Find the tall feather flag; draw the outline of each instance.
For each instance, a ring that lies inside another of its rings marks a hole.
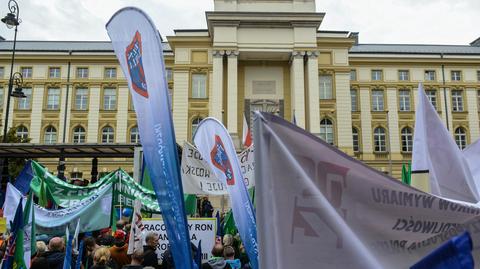
[[[126,7],[115,13],[106,25],[107,31],[116,55],[128,83],[132,99],[134,104],[147,167],[162,214],[174,262],[177,268],[193,269],[193,259],[185,259],[191,256],[190,239],[187,220],[185,212],[178,153],[168,92],[168,84],[166,80],[162,41],[159,32],[150,17],[140,9],[132,7]]]
[[[30,268],[31,262],[31,254],[36,252],[36,241],[35,218],[33,202],[33,192],[30,192],[24,210],[23,220],[24,224],[24,259],[26,268]]]
[[[251,146],[253,143],[251,132],[250,128],[249,127],[246,119],[246,115],[244,113],[243,122],[243,130],[242,141],[244,146],[247,147]]]
[[[141,208],[141,204],[140,200],[136,199],[134,205],[134,209],[132,223],[130,232],[129,237],[129,243],[128,247],[127,254],[133,254],[135,250],[140,249],[142,249],[142,243],[143,233],[144,227],[142,221]]]
[[[69,269],[71,268],[72,254],[72,248],[73,234],[72,236],[69,232],[68,225],[66,227],[66,242],[67,240],[66,247],[65,256],[63,265],[63,269]]]

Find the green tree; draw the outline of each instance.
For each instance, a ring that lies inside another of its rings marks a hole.
[[[25,165],[26,159],[28,159],[28,156],[25,156],[25,158],[8,158],[9,164],[9,173],[12,179],[16,178]],[[29,138],[22,138],[17,136],[16,133],[16,128],[12,126],[7,133],[7,138],[6,143],[29,143],[31,139]],[[3,141],[3,135],[0,135],[0,141],[4,142]],[[1,170],[0,173],[1,175]]]

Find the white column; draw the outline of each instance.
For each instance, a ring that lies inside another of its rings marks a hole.
[[[345,72],[341,73],[337,72],[339,73],[335,73],[335,82],[336,88],[335,87],[336,98],[336,109],[337,119],[336,123],[337,129],[337,134],[338,144],[339,148],[345,151],[350,154],[353,154],[352,120],[351,113],[351,107],[350,84],[350,73]]]
[[[470,143],[474,142],[475,141],[479,138],[480,134],[479,119],[478,114],[477,97],[478,99],[477,93],[477,89],[473,88],[467,88],[466,91],[467,106],[468,112],[468,118],[470,134]]]
[[[368,88],[360,88],[360,94],[361,122],[362,148],[363,153],[373,153],[372,140],[373,140],[372,135],[371,111],[370,100],[370,94]]]
[[[189,83],[189,74],[188,70],[175,70],[173,76],[174,83],[173,98],[173,117],[174,127],[176,138],[178,143],[181,144],[188,139],[188,128],[189,124],[188,113],[188,105]]]
[[[445,106],[444,97],[444,93],[443,88],[439,88],[438,93],[439,99],[437,99],[437,111],[441,111],[441,115],[440,115],[442,120],[446,127],[446,114],[447,114]],[[451,109],[452,108],[448,107],[448,114],[450,114]],[[451,124],[451,122],[448,123]]]
[[[296,120],[297,125],[302,128],[305,128],[305,104],[304,65],[304,59],[305,51],[292,51],[291,76],[291,89],[292,101],[292,117],[294,116]]]
[[[399,129],[398,125],[398,121],[397,90],[394,88],[388,88],[387,91],[388,117],[388,131],[390,142],[391,153],[400,153]]]
[[[118,92],[118,99],[116,119],[117,119],[116,128],[116,134],[115,139],[117,143],[128,143],[131,141],[127,141],[127,136],[128,128],[127,124],[128,116],[128,99],[129,91],[128,87],[119,87]]]
[[[97,143],[98,141],[99,116],[100,102],[100,92],[101,90],[99,86],[92,86],[89,90],[89,107],[88,116],[87,137],[87,143]]]
[[[308,103],[308,127],[310,132],[314,134],[320,134],[320,119],[319,96],[319,85],[318,62],[318,57],[319,53],[316,51],[312,52],[307,52],[308,60],[307,66],[308,86],[308,100],[306,100]]]
[[[32,90],[33,91],[32,96],[32,102],[31,119],[29,131],[29,136],[31,139],[31,143],[40,143],[42,119],[43,100],[44,92],[44,85],[40,85],[36,87],[34,86]],[[10,118],[12,115],[10,113]],[[59,131],[57,129],[57,134]],[[13,96],[11,100],[13,100]]]
[[[63,130],[65,115],[65,103],[67,102],[66,97],[66,85],[65,87],[61,87],[61,94],[59,108],[59,121],[57,133],[58,133],[58,141],[60,144],[63,140]],[[69,89],[69,95],[68,97],[70,101],[71,99],[72,89]],[[67,133],[66,132],[66,137],[68,137]],[[67,125],[68,127],[68,122]]]
[[[454,134],[454,129],[452,113],[453,109],[452,107],[451,90],[449,89],[447,89],[447,98],[448,114],[449,130],[452,135]],[[442,100],[442,103],[444,103],[444,100]]]
[[[70,122],[71,116],[72,100],[75,100],[75,91],[72,84],[70,83],[68,98],[67,103],[66,121],[65,136],[65,141],[68,143],[70,139]],[[62,130],[58,130],[62,132],[62,136],[63,134],[63,128],[62,126]]]
[[[228,57],[228,64],[227,71],[228,69],[227,78],[228,79],[227,86],[227,106],[228,110],[227,119],[227,128],[233,139],[233,137],[238,135],[237,124],[238,114],[237,116],[238,108],[238,85],[237,87],[238,81],[237,77],[238,71],[238,51],[227,51],[226,53]]]
[[[223,122],[222,112],[223,108],[223,58],[225,51],[212,50],[213,58],[213,79],[212,83],[213,85],[211,94],[209,98],[210,100],[210,116],[211,116]]]

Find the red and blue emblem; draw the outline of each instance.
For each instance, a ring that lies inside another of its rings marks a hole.
[[[148,98],[147,84],[146,82],[144,70],[142,60],[142,45],[140,32],[136,31],[135,35],[132,41],[128,46],[125,53],[129,72],[131,79],[133,88],[137,93],[146,98]]]
[[[216,167],[224,173],[226,177],[226,181],[227,185],[233,185],[235,184],[235,180],[231,164],[230,162],[223,143],[221,139],[218,135],[215,135],[215,144],[211,152],[211,160],[214,166]]]

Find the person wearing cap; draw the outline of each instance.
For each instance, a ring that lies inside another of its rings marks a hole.
[[[114,237],[114,244],[113,246],[109,248],[112,260],[116,263],[118,268],[121,268],[126,265],[130,264],[131,260],[129,256],[127,254],[128,248],[128,244],[125,243],[125,232],[119,230],[115,232]]]

